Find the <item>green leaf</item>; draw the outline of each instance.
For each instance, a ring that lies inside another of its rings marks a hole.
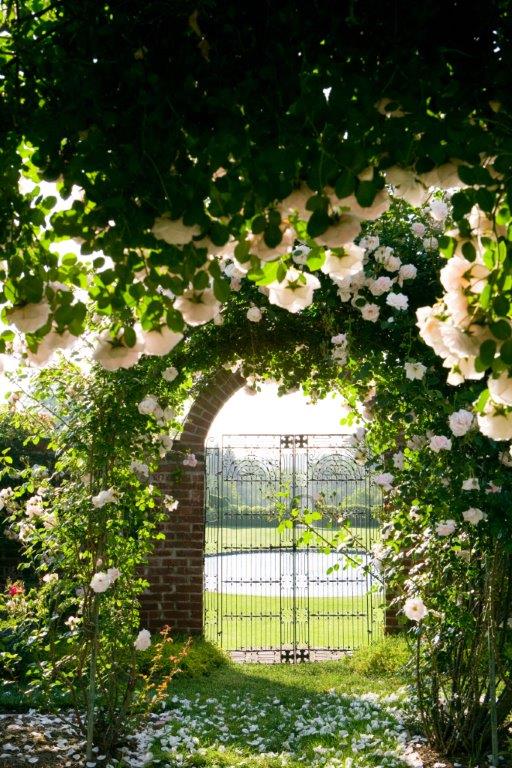
[[[214,294],[218,301],[223,302],[227,301],[230,295],[231,291],[229,282],[224,279],[214,279],[213,284],[213,288]]]
[[[124,342],[126,346],[130,347],[134,347],[136,343],[137,339],[135,331],[132,326],[126,326],[124,330],[123,337]]]
[[[356,191],[356,198],[359,204],[363,207],[370,207],[374,200],[376,194],[378,190],[377,189],[372,181],[363,181],[360,182]]]
[[[469,242],[465,242],[462,246],[462,254],[468,261],[473,262],[476,257],[476,251],[473,243]]]
[[[503,362],[508,366],[512,366],[512,340],[506,340],[502,345],[500,349],[500,357]]]
[[[207,271],[203,270],[199,270],[193,277],[192,282],[193,288],[196,290],[203,290],[207,288],[209,284],[209,275]]]
[[[493,299],[493,309],[496,314],[501,317],[507,317],[510,307],[510,302],[504,295],[499,295]]]
[[[491,323],[489,327],[491,332],[496,339],[503,340],[509,339],[512,334],[512,331],[509,323],[505,320],[499,320],[499,321]]]
[[[353,193],[355,186],[355,178],[350,171],[346,170],[341,174],[336,182],[335,187],[335,192],[338,198],[342,199],[349,196]]]
[[[266,244],[269,248],[277,248],[282,240],[282,232],[279,226],[275,225],[268,225],[265,229],[264,236],[264,240]]]
[[[307,227],[307,232],[310,237],[314,238],[324,233],[331,223],[329,216],[325,212],[319,211],[315,211],[309,220]]]
[[[485,340],[481,345],[479,351],[479,359],[482,365],[483,365],[487,368],[491,365],[495,355],[497,346],[495,340]]]
[[[267,224],[265,217],[261,215],[254,217],[252,222],[251,229],[254,234],[260,234],[264,232]]]

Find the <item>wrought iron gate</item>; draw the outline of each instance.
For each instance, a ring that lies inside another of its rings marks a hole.
[[[349,438],[344,435],[305,435],[225,435],[218,443],[207,445],[206,549],[205,564],[205,635],[237,658],[255,661],[300,661],[310,659],[333,658],[368,643],[383,631],[383,598],[382,579],[372,564],[368,553],[379,532],[374,512],[381,502],[380,492],[372,485],[369,471],[355,462]],[[316,524],[320,537],[306,545],[303,541],[304,527],[296,522],[282,532],[278,530],[278,508],[292,501],[296,509],[309,510],[317,508],[321,500],[324,516]],[[354,534],[354,539],[339,552],[324,553],[325,544],[348,519]]]

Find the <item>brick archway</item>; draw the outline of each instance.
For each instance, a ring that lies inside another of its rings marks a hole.
[[[221,370],[207,381],[189,411],[179,440],[175,444],[176,448],[165,459],[152,479],[164,492],[173,496],[179,502],[177,511],[169,513],[169,519],[161,526],[166,538],[158,543],[144,574],[150,585],[142,600],[142,621],[150,630],[156,631],[168,623],[175,633],[201,634],[203,626],[203,582],[205,525],[204,520],[205,472],[204,453],[206,436],[216,415],[233,394],[245,384],[245,380],[237,373]],[[182,466],[183,454],[194,453],[199,462],[195,468]],[[177,473],[180,479],[176,482]]]

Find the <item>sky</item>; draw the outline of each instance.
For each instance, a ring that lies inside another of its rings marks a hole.
[[[212,424],[208,436],[216,437],[222,434],[302,434],[306,433],[321,434],[336,434],[352,431],[348,428],[340,426],[339,421],[342,416],[342,399],[330,397],[311,405],[301,391],[280,397],[277,394],[278,385],[273,383],[266,383],[261,386],[261,391],[255,395],[247,394],[243,388],[235,393],[219,412]]]

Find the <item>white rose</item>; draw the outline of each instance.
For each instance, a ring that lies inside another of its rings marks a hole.
[[[493,401],[501,405],[512,406],[512,378],[509,378],[507,372],[503,372],[498,378],[489,377],[487,381],[487,385]]]
[[[371,322],[375,322],[379,319],[380,309],[377,304],[371,303],[366,303],[361,309],[361,314],[363,319]]]
[[[308,272],[302,272],[291,266],[287,272],[285,278],[282,282],[275,281],[268,286],[270,303],[274,304],[292,313],[296,313],[310,305],[313,301],[313,295],[314,291],[320,288],[320,282],[317,277]]]
[[[386,182],[394,187],[396,196],[403,198],[413,206],[418,207],[424,203],[428,195],[428,191],[416,177],[415,173],[411,170],[395,166],[386,170]]]
[[[251,322],[257,323],[261,321],[262,317],[262,313],[258,306],[251,306],[248,310],[246,314],[247,319]]]
[[[14,324],[21,333],[34,333],[46,324],[50,315],[50,307],[46,301],[36,303],[30,303],[20,307],[14,307],[6,312],[8,322]]]
[[[110,580],[111,585],[112,584],[118,579],[120,575],[120,570],[115,567],[110,567],[112,568],[107,569],[107,574]]]
[[[378,192],[370,206],[361,206],[357,200],[355,194],[341,199],[334,196],[330,197],[333,207],[348,208],[348,213],[353,216],[362,221],[372,221],[378,218],[389,209],[391,201],[386,190],[384,189]],[[370,169],[372,174],[373,177],[373,169]]]
[[[329,248],[338,248],[345,247],[348,243],[352,243],[360,233],[361,229],[361,225],[360,221],[357,217],[350,214],[342,214],[337,224],[330,227],[323,233],[315,238],[318,243]]]
[[[116,500],[116,491],[112,488],[107,489],[99,492],[96,496],[93,496],[91,500],[93,505],[97,508],[101,508],[108,503],[114,503]]]
[[[343,278],[357,273],[361,271],[363,264],[364,250],[360,247],[351,243],[344,245],[342,254],[336,254],[330,250],[326,250],[324,263],[321,268],[322,272],[329,275],[330,277]]]
[[[444,537],[453,534],[457,527],[456,521],[450,519],[442,522],[437,523],[435,529],[438,536]]]
[[[438,453],[442,450],[451,450],[452,446],[451,440],[445,436],[441,435],[433,435],[430,440],[429,445],[430,448],[433,452]]]
[[[259,234],[249,233],[246,238],[250,246],[250,252],[259,259],[264,262],[273,261],[283,254],[291,251],[296,238],[296,234],[294,228],[288,227],[282,233],[282,238],[280,243],[275,247],[271,247],[266,244],[263,233]]]
[[[450,428],[453,434],[458,437],[464,436],[472,428],[474,421],[474,415],[470,412],[464,409],[461,409],[449,415],[448,420]]]
[[[57,573],[50,573],[44,575],[42,580],[46,583],[53,583],[58,581],[59,577]]]
[[[141,402],[140,401],[137,407],[140,414],[143,415],[150,415],[155,413],[159,406],[158,402],[155,396],[151,395],[147,395]]]
[[[112,339],[107,330],[99,335],[93,354],[93,359],[97,361],[103,368],[110,371],[114,371],[120,368],[130,368],[137,364],[143,351],[143,344],[139,338],[133,347],[128,347]]]
[[[215,296],[212,289],[205,289],[204,291],[198,292],[191,290],[185,291],[182,295],[177,297],[174,303],[174,307],[181,313],[185,322],[191,326],[196,326],[204,324],[214,318],[220,311],[220,303]]]
[[[162,378],[169,383],[175,380],[179,373],[177,369],[176,368],[171,366],[165,369],[162,374]]]
[[[185,458],[182,463],[183,463],[183,465],[191,468],[195,468],[198,464],[198,461],[195,455],[196,454],[190,453],[192,454],[187,454]]]
[[[393,464],[395,468],[400,470],[403,469],[404,463],[404,456],[403,452],[399,451],[400,452],[395,453],[392,458]]]
[[[140,461],[136,460],[132,460],[130,464],[130,469],[135,473],[147,477],[149,476],[149,467],[144,463]]]
[[[373,479],[375,484],[381,487],[385,490],[391,490],[394,479],[394,475],[388,472],[384,472],[375,476]]]
[[[183,245],[188,243],[196,236],[200,234],[200,229],[197,225],[189,226],[185,225],[182,219],[177,219],[173,220],[167,216],[163,216],[156,219],[151,230],[153,234],[157,239],[161,239],[172,245]]]
[[[512,439],[512,413],[503,414],[493,410],[481,414],[477,414],[477,418],[479,429],[484,435],[497,441],[504,440],[508,440]]]
[[[110,587],[111,583],[108,573],[100,571],[94,574],[90,582],[90,586],[92,590],[96,593],[103,593]]]
[[[464,289],[469,285],[469,281],[465,276],[467,272],[471,269],[472,264],[462,256],[455,255],[451,257],[440,271],[440,279],[442,284],[446,291],[456,291]]]
[[[419,622],[427,615],[428,611],[423,601],[419,598],[408,598],[405,603],[403,609],[404,613],[408,619]]]
[[[386,298],[386,304],[395,309],[399,311],[403,311],[407,309],[408,305],[408,297],[401,293],[389,293]]]
[[[420,335],[428,346],[431,346],[438,356],[445,358],[449,356],[450,352],[443,340],[441,334],[441,329],[444,323],[435,315],[442,310],[438,305],[432,307],[422,307],[417,309],[417,323]]]
[[[419,362],[406,362],[404,365],[405,370],[406,378],[410,380],[422,380],[424,377],[427,370],[426,366]]]
[[[168,354],[183,338],[183,334],[173,332],[171,329],[164,325],[157,330],[141,332],[144,345],[144,354],[148,355],[163,356]]]
[[[134,642],[134,648],[139,651],[144,651],[148,649],[151,645],[151,635],[149,631],[144,629],[139,632],[135,641]]]
[[[474,477],[466,478],[462,483],[462,490],[469,491],[476,490],[480,490],[480,484],[478,479]]]
[[[342,333],[340,333],[335,336],[331,337],[331,343],[334,345],[339,345],[343,346],[347,344],[347,335]]]
[[[463,519],[467,522],[473,525],[478,525],[481,521],[486,519],[487,515],[483,511],[478,508],[471,507],[467,510],[463,512]]]
[[[375,296],[379,296],[391,290],[394,280],[386,276],[382,276],[377,279],[370,282],[369,287],[370,292]]]

